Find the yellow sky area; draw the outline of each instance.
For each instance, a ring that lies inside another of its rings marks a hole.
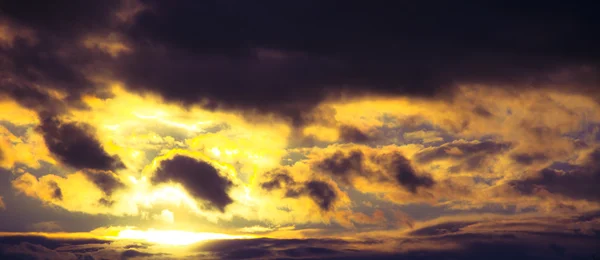
[[[451,101],[444,101],[410,98],[406,97],[390,98],[377,97],[349,102],[335,102],[322,104],[326,107],[332,107],[335,111],[335,119],[342,124],[358,125],[362,128],[369,128],[382,125],[381,117],[385,115],[400,118],[405,118],[413,116],[420,116],[432,123],[451,132],[458,132],[467,136],[477,136],[493,134],[498,134],[509,140],[518,140],[525,136],[522,129],[524,121],[534,126],[544,126],[563,133],[577,130],[581,128],[581,120],[597,121],[600,119],[599,106],[592,98],[579,94],[572,94],[547,91],[536,91],[532,90],[513,93],[496,88],[488,88],[480,86],[464,86]],[[490,113],[491,117],[482,116],[481,107]]]
[[[4,100],[0,99],[0,111],[4,111],[0,115],[0,121],[7,121],[18,126],[29,125],[37,125],[39,122],[37,115],[35,112],[24,108],[15,102],[11,100]]]
[[[193,221],[192,216],[201,216],[210,221],[231,220],[234,216],[281,225],[293,223],[338,223],[347,227],[378,222],[382,215],[349,214],[355,206],[343,189],[343,185],[314,170],[311,163],[331,155],[336,151],[358,149],[367,154],[398,152],[410,159],[429,144],[439,139],[443,130],[455,133],[457,139],[494,134],[496,140],[512,142],[516,151],[526,153],[542,151],[553,159],[564,159],[579,153],[572,141],[560,134],[581,129],[583,120],[600,121],[600,108],[591,98],[572,94],[526,91],[518,95],[486,88],[465,88],[452,102],[402,98],[376,98],[323,104],[318,111],[332,111],[331,122],[318,122],[302,129],[304,135],[331,142],[339,140],[339,125],[351,125],[366,131],[384,125],[400,127],[411,122],[403,119],[420,117],[440,128],[433,130],[424,129],[398,134],[410,140],[422,140],[424,144],[389,145],[375,148],[351,144],[335,144],[325,147],[286,149],[293,129],[283,121],[249,121],[236,113],[207,111],[197,107],[185,108],[150,94],[140,96],[115,85],[113,98],[105,99],[85,97],[84,101],[91,109],[70,111],[61,118],[66,121],[84,122],[94,126],[97,138],[109,154],[118,155],[128,168],[115,173],[126,186],[112,193],[113,206],[105,207],[97,202],[106,196],[81,172],[48,174],[38,178],[28,173],[19,176],[13,183],[14,188],[26,195],[69,210],[94,214],[132,215],[155,220],[166,225]],[[352,180],[352,184],[359,192],[375,194],[378,198],[404,204],[415,202],[438,203],[440,199],[458,200],[451,207],[463,209],[494,203],[518,203],[522,205],[542,205],[549,210],[558,207],[558,195],[542,194],[525,198],[501,185],[492,186],[474,182],[472,177],[498,178],[499,185],[510,179],[519,179],[546,166],[541,164],[516,165],[509,154],[495,156],[484,164],[488,172],[466,170],[450,175],[448,168],[465,163],[463,159],[446,158],[429,163],[412,162],[417,172],[429,173],[437,183],[430,190],[421,189],[415,194],[399,188],[397,184],[377,182],[361,177]],[[176,155],[183,155],[209,162],[234,183],[229,193],[235,202],[227,206],[225,213],[202,208],[202,202],[192,198],[182,185],[175,183],[153,185],[149,180],[161,161],[169,159]],[[306,195],[295,198],[285,198],[284,190],[264,191],[259,184],[267,179],[264,173],[278,167],[287,168],[298,183],[315,179],[331,182],[339,197],[332,212],[324,212]],[[0,166],[9,169],[19,162],[37,169],[40,160],[55,164],[40,134],[31,129],[23,136],[16,136],[5,127],[0,127],[0,147],[4,156]],[[19,126],[39,124],[35,114],[8,101],[1,101],[0,108],[13,114],[3,113],[0,118]],[[309,158],[290,166],[280,166],[281,159],[290,152],[301,152]],[[598,207],[588,202],[569,200],[570,205],[580,209]],[[383,120],[383,116],[398,117],[397,123]],[[55,185],[61,188],[62,200],[57,199]],[[367,166],[382,171],[367,161]],[[491,114],[486,116],[481,107]]]
[[[284,154],[290,129],[285,123],[276,121],[271,122],[255,123],[248,122],[238,114],[222,112],[211,112],[196,107],[184,108],[175,104],[165,103],[161,98],[149,94],[141,95],[131,93],[115,85],[113,89],[114,98],[104,100],[91,97],[83,99],[92,109],[80,111],[72,111],[71,120],[86,122],[97,128],[98,137],[108,152],[136,161],[140,153],[149,148],[169,149],[179,147],[187,148],[191,150],[202,151],[216,159],[228,163],[239,162],[245,167],[244,171],[254,171],[275,166]],[[226,124],[227,126],[216,134],[206,133],[205,129]],[[185,136],[174,136],[182,132]],[[162,134],[156,131],[162,129]]]
[[[0,151],[2,155],[0,158],[0,167],[10,169],[14,167],[15,163],[21,163],[33,168],[39,168],[41,160],[51,164],[56,164],[56,162],[46,147],[42,136],[31,128],[27,130],[26,134],[21,137],[17,137],[7,129],[0,125]]]
[[[47,204],[59,206],[69,211],[82,212],[93,214],[106,214],[108,210],[98,202],[105,195],[81,173],[78,172],[73,174],[68,174],[64,177],[52,174],[48,174],[38,178],[29,173],[25,173],[17,178],[12,183],[13,187],[19,192],[31,197],[36,198]],[[61,200],[56,194],[56,187],[60,188]],[[124,212],[109,211],[116,215],[120,215]]]
[[[508,180],[521,179],[523,171],[528,169],[534,171],[540,167],[516,165],[509,155],[496,155],[483,167],[490,170],[490,172],[478,170],[464,171],[448,174],[448,168],[463,164],[464,159],[443,159],[432,162],[420,164],[414,160],[411,160],[413,168],[417,170],[417,174],[429,174],[436,183],[431,189],[420,189],[414,194],[400,187],[394,182],[379,182],[360,176],[355,176],[350,179],[351,184],[354,188],[363,193],[371,193],[376,195],[381,199],[401,204],[414,203],[426,203],[439,206],[447,205],[439,200],[449,200],[460,203],[448,204],[450,208],[465,210],[472,208],[480,208],[492,203],[505,204],[520,204],[523,208],[541,203],[543,198],[525,198],[507,187],[503,190],[485,183],[476,183],[473,178],[478,176],[485,178],[498,178],[499,184],[504,179]],[[400,146],[392,145],[375,148],[362,145],[348,144],[337,144],[322,148],[311,147],[307,161],[298,162],[290,167],[283,167],[299,180],[308,176],[324,176],[319,171],[312,170],[311,165],[330,157],[339,150],[345,153],[355,150],[359,150],[364,154],[364,158],[377,154],[382,154],[398,152],[408,158],[412,159],[415,153],[423,150],[424,146],[415,144]],[[364,167],[369,168],[373,171],[385,171],[366,159]],[[591,205],[577,202],[582,210]],[[557,197],[552,195],[552,200],[547,201],[549,207]],[[571,199],[562,198],[567,202]]]

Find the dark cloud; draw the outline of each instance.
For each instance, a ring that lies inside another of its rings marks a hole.
[[[110,171],[94,170],[84,170],[83,172],[86,177],[99,188],[107,195],[109,196],[116,190],[125,186],[114,173]]]
[[[600,236],[584,232],[575,233],[565,226],[559,227],[554,224],[558,222],[589,227],[593,230],[599,227],[597,223],[591,222],[582,223],[577,216],[564,218],[554,217],[535,219],[504,219],[500,220],[448,221],[423,226],[404,235],[389,236],[384,239],[362,238],[350,240],[334,239],[262,239],[213,241],[197,247],[198,252],[210,252],[218,256],[241,255],[247,251],[247,259],[295,259],[299,258],[322,259],[482,259],[590,259],[598,255],[597,245]],[[519,229],[515,230],[516,225]]]
[[[269,191],[275,189],[280,189],[286,186],[295,185],[296,183],[287,170],[281,170],[277,169],[282,172],[271,172],[266,174],[270,176],[270,180],[266,182],[261,183],[261,187],[266,190]]]
[[[113,243],[114,241],[108,240],[81,238],[73,239],[67,238],[19,235],[0,235],[0,258],[5,259],[79,259],[83,260],[106,259],[137,259],[144,258],[159,259],[170,258],[168,253],[158,252],[147,252],[146,249],[133,249]]]
[[[518,154],[514,154],[511,156],[514,161],[520,164],[525,165],[530,165],[537,162],[543,162],[548,160],[548,158],[545,154],[541,153],[535,153],[531,154],[523,153],[516,153]]]
[[[563,6],[554,4],[528,5],[462,4],[452,3],[406,3],[399,9],[351,1],[340,4],[306,1],[283,3],[272,1],[259,6],[241,2],[223,3],[212,1],[202,3],[188,2],[175,4],[158,1],[145,1],[151,8],[137,16],[128,33],[136,40],[152,42],[154,45],[142,46],[125,58],[123,74],[130,86],[153,89],[167,97],[179,100],[195,101],[206,97],[232,105],[248,106],[271,111],[291,109],[290,104],[318,102],[325,97],[325,89],[344,88],[356,92],[372,92],[430,96],[447,89],[458,83],[511,84],[529,82],[549,83],[546,75],[559,69],[586,64],[597,65],[599,54],[590,43],[599,41],[588,35],[598,22],[589,11],[574,5]],[[199,90],[196,86],[199,79],[209,87]],[[436,19],[425,19],[423,13],[427,13]],[[198,25],[190,28],[190,22]],[[165,47],[157,50],[156,45]],[[206,14],[199,17],[198,12]]]
[[[368,173],[363,170],[363,165],[364,155],[362,151],[358,150],[353,150],[346,153],[342,151],[337,151],[330,156],[319,161],[314,164],[317,169],[325,172],[337,177],[345,183],[350,185],[351,181],[350,177],[354,175],[363,175]]]
[[[269,180],[260,184],[263,189],[268,191],[284,189],[285,193],[284,197],[295,198],[302,196],[308,196],[318,206],[324,211],[328,211],[332,209],[334,204],[338,197],[338,194],[330,184],[326,182],[316,180],[312,180],[301,183],[295,181],[289,174],[287,170],[278,169],[265,173],[265,175]]]
[[[105,244],[111,242],[108,240],[99,239],[83,238],[79,239],[59,238],[51,238],[43,236],[33,235],[0,235],[0,245],[17,245],[26,242],[42,246],[46,248],[53,249],[66,245],[72,245],[95,244]]]
[[[160,256],[164,257],[165,256],[169,254],[158,253],[160,254],[153,253],[143,252],[137,250],[131,249],[127,249],[121,253],[121,257],[124,259],[137,258],[149,257],[154,256]]]
[[[480,105],[479,105],[474,108],[473,112],[478,115],[487,118],[492,117],[493,115],[489,110],[484,107]]]
[[[409,160],[396,151],[391,153],[381,154],[377,154],[373,156],[372,161],[383,166],[387,170],[392,173],[398,183],[412,193],[416,193],[418,187],[430,188],[435,184],[434,180],[428,175],[424,174],[417,174],[416,170],[412,166]]]
[[[343,125],[339,127],[340,136],[340,140],[347,143],[362,143],[366,142],[370,139],[368,135],[363,132],[359,129],[353,126],[347,125]]]
[[[108,198],[100,198],[98,201],[99,204],[106,207],[110,207],[114,204],[114,200],[112,200]]]
[[[503,152],[512,147],[510,143],[490,141],[491,140],[481,141],[476,141],[468,142],[470,141],[459,140],[436,147],[432,147],[426,148],[414,155],[415,161],[419,163],[428,163],[436,160],[451,159],[459,160],[472,158],[476,156],[482,156],[489,157]],[[478,159],[474,159],[469,163],[475,167],[478,163]]]
[[[84,4],[61,1],[55,4],[41,4],[30,1],[7,2],[0,4],[1,15],[14,27],[31,28],[35,33],[37,43],[18,39],[10,46],[0,47],[7,73],[20,84],[41,86],[65,90],[76,99],[83,93],[99,87],[92,83],[86,73],[92,72],[124,81],[127,87],[143,92],[151,90],[170,100],[187,103],[201,103],[210,108],[242,109],[248,111],[270,112],[286,116],[300,124],[304,119],[303,112],[309,111],[319,102],[343,92],[355,96],[367,93],[411,95],[430,97],[451,93],[458,84],[510,85],[518,89],[529,86],[534,88],[563,85],[575,86],[564,91],[592,92],[598,83],[599,40],[594,33],[600,23],[594,12],[594,3],[533,2],[527,3],[417,2],[402,3],[397,8],[358,1],[333,2],[311,1],[268,1],[260,5],[244,1],[141,1],[147,8],[121,24],[116,14],[124,5],[119,1],[94,1]],[[115,58],[84,47],[79,42],[88,34],[106,35],[111,32],[119,34],[132,50]],[[548,75],[565,72],[566,77],[552,77]]]
[[[218,170],[209,163],[181,155],[178,155],[170,159],[162,161],[160,165],[151,179],[153,183],[176,182],[181,184],[190,194],[196,198],[206,201],[210,206],[224,212],[226,206],[234,202],[227,192],[234,185],[230,180],[220,174]]]
[[[508,184],[518,191],[524,194],[533,195],[537,194],[542,191],[546,191],[550,193],[563,195],[575,199],[582,199],[594,201],[600,201],[600,191],[595,184],[600,182],[600,149],[596,149],[588,155],[586,161],[581,165],[572,165],[566,164],[559,168],[551,166],[540,171],[534,176],[525,179],[512,181]]]
[[[308,181],[305,185],[303,192],[308,194],[313,201],[323,210],[331,210],[333,203],[337,198],[337,195],[335,191],[332,186],[328,183],[320,181]]]
[[[348,152],[338,151],[324,158],[313,162],[313,167],[319,171],[333,176],[347,184],[352,184],[352,179],[356,177],[363,177],[375,182],[395,182],[409,191],[413,193],[417,193],[417,188],[421,187],[428,188],[434,185],[435,181],[429,176],[423,173],[418,173],[412,166],[410,161],[401,154],[397,152],[385,152],[366,155],[360,150],[356,149]],[[376,167],[366,166],[366,160],[377,166]]]
[[[66,34],[85,33],[85,30],[96,30],[105,29],[110,23],[116,10],[121,6],[121,0],[94,1],[87,3],[75,3],[65,0],[58,0],[51,3],[40,3],[30,0],[15,2],[4,2],[0,3],[0,9],[2,14],[6,15],[15,22],[38,29],[42,31],[50,31],[61,34]],[[72,22],[77,20],[77,24]]]
[[[53,191],[52,192],[52,198],[56,199],[57,200],[62,200],[63,198],[63,196],[62,191],[58,185],[55,181],[49,181],[48,184]]]
[[[38,129],[42,134],[47,147],[56,156],[58,160],[67,165],[79,169],[85,169],[107,171],[121,169],[125,167],[119,157],[108,155],[100,143],[93,135],[94,131],[93,127],[84,123],[61,122],[55,118],[50,117],[43,119]]]
[[[590,259],[600,256],[597,245],[600,240],[599,212],[591,212],[580,215],[563,216],[489,218],[467,221],[444,221],[421,225],[419,228],[403,233],[389,233],[385,236],[374,237],[368,233],[360,234],[349,240],[336,238],[279,239],[265,238],[230,240],[211,240],[188,246],[186,253],[182,258],[209,259],[424,259]],[[141,247],[132,247],[106,240],[49,238],[38,236],[12,236],[0,235],[0,258],[5,259],[61,259],[70,257],[74,259],[111,259],[145,257],[156,259],[172,258],[177,259],[178,255],[169,255],[162,252],[163,246],[151,244]]]
[[[288,188],[285,193],[285,197],[296,198],[302,196],[307,196],[318,206],[324,211],[328,211],[332,210],[333,205],[336,200],[338,195],[331,185],[331,184],[325,182],[312,180],[305,183]]]
[[[473,221],[465,221],[461,222],[457,221],[458,222],[445,222],[420,228],[410,231],[410,234],[414,236],[429,236],[440,235],[459,232],[463,228],[477,223],[479,222]]]

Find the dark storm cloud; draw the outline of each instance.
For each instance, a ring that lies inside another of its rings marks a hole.
[[[53,191],[52,192],[52,198],[56,199],[57,200],[62,200],[63,198],[63,196],[62,191],[58,185],[55,181],[49,181],[48,184]]]
[[[0,5],[0,13],[7,16],[13,21],[23,25],[32,27],[41,31],[50,31],[62,34],[69,34],[82,33],[88,30],[104,29],[109,26],[111,19],[114,19],[114,13],[121,5],[121,0],[115,0],[80,2],[73,2],[66,0],[60,0],[49,2],[38,2],[34,0],[24,0],[22,1],[3,1]]]
[[[342,125],[344,126],[340,126],[339,130],[340,134],[340,140],[346,143],[362,143],[366,142],[370,139],[369,136],[359,129],[353,126],[347,125]]]
[[[342,90],[354,96],[369,93],[413,95],[429,97],[451,93],[457,84],[512,85],[516,87],[570,84],[575,87],[564,91],[590,92],[598,85],[599,39],[594,32],[600,23],[594,11],[595,2],[577,3],[547,1],[496,3],[462,1],[458,2],[418,1],[404,2],[394,6],[353,1],[266,1],[260,4],[244,1],[164,1],[144,0],[145,9],[125,23],[117,23],[116,13],[122,6],[119,1],[94,1],[83,3],[64,1],[48,4],[31,1],[6,1],[0,4],[1,15],[12,24],[33,29],[38,43],[27,43],[19,39],[10,47],[2,47],[2,56],[9,69],[4,71],[21,84],[34,84],[65,90],[76,100],[81,93],[96,88],[81,70],[92,71],[124,81],[127,87],[144,92],[151,89],[170,100],[192,104],[208,98],[204,106],[271,112],[289,117],[299,124],[305,119],[302,113],[310,110],[319,102]],[[113,58],[82,47],[78,42],[88,34],[103,34],[117,32],[132,48],[132,52]],[[567,78],[559,78],[548,75],[566,71]]]
[[[46,116],[58,114],[65,111],[64,103],[60,100],[53,98],[43,91],[38,88],[26,86],[17,86],[10,82],[7,82],[0,78],[0,83],[2,84],[2,88],[0,88],[0,99],[9,98],[13,99],[24,107],[35,111],[41,115]]]
[[[428,188],[432,187],[435,182],[430,176],[423,174],[418,174],[412,166],[409,160],[399,153],[397,151],[392,153],[380,154],[375,155],[372,159],[372,161],[383,166],[387,170],[392,173],[398,183],[412,193],[416,193],[418,187]]]
[[[375,182],[394,182],[412,193],[416,193],[419,187],[428,188],[432,187],[436,183],[431,177],[423,173],[418,173],[412,166],[410,161],[398,152],[385,152],[366,155],[360,150],[353,150],[348,152],[337,151],[329,156],[313,162],[313,167],[319,171],[333,176],[347,184],[352,184],[352,178],[357,177],[363,177]],[[366,166],[366,160],[376,165],[376,167]]]
[[[55,118],[50,117],[42,119],[41,125],[37,128],[42,134],[47,147],[54,155],[58,160],[67,165],[79,169],[85,169],[107,171],[121,169],[125,167],[118,156],[111,156],[107,154],[103,147],[93,134],[94,130],[92,126],[82,123],[61,122]]]
[[[414,156],[416,162],[423,163],[428,163],[436,160],[451,159],[457,159],[459,160],[472,158],[478,156],[482,156],[486,157],[495,155],[503,152],[512,146],[508,143],[491,141],[476,141],[472,142],[460,140],[444,144],[438,147],[434,147],[426,148],[419,152]],[[470,164],[476,166],[478,161],[476,157]]]
[[[178,182],[194,197],[206,201],[209,205],[223,212],[225,211],[225,207],[234,202],[227,192],[234,185],[230,180],[220,174],[216,168],[209,163],[181,155],[178,155],[170,159],[162,161],[151,179],[153,183]]]
[[[543,162],[548,160],[548,158],[545,154],[541,153],[535,153],[531,154],[523,153],[518,153],[511,156],[514,161],[520,164],[525,165],[530,165],[537,162]]]
[[[302,196],[307,196],[318,206],[324,211],[328,211],[332,209],[334,204],[338,197],[338,194],[330,184],[326,182],[316,180],[312,180],[301,183],[296,182],[289,174],[290,174],[287,170],[278,169],[265,173],[268,179],[268,180],[260,184],[263,189],[268,191],[284,189],[284,196],[290,198],[296,198]]]
[[[194,101],[202,97],[210,97],[228,104],[247,105],[269,110],[276,107],[285,108],[290,101],[317,102],[325,97],[324,87],[342,87],[354,90],[429,96],[460,83],[504,84],[530,82],[548,82],[546,74],[555,70],[583,64],[597,65],[599,53],[591,43],[599,41],[589,34],[598,23],[592,12],[581,6],[551,3],[527,4],[436,3],[416,2],[405,3],[395,8],[356,1],[336,2],[299,1],[289,2],[270,1],[260,5],[238,1],[224,3],[215,1],[175,3],[160,1],[144,1],[151,8],[137,16],[128,33],[138,41],[144,40],[167,47],[162,51],[142,46],[130,57],[126,57],[124,76],[131,86],[150,88],[172,98]],[[208,87],[198,91],[198,78]],[[148,77],[148,71],[159,72]],[[272,102],[261,105],[265,99]],[[165,83],[172,87],[164,88]]]
[[[335,191],[331,185],[325,182],[319,181],[313,181],[306,182],[303,189],[298,192],[307,194],[320,208],[327,211],[332,209],[333,203],[337,199],[337,195]]]
[[[341,151],[337,151],[330,156],[319,161],[315,163],[315,167],[320,170],[324,171],[332,175],[337,177],[346,183],[346,184],[350,184],[350,177],[356,175],[360,175],[369,174],[363,170],[363,166],[364,154],[359,150],[354,150],[347,153]]]
[[[597,188],[597,183],[600,183],[600,150],[597,149],[588,155],[586,162],[581,165],[566,165],[564,169],[546,168],[537,173],[536,176],[521,180],[510,181],[509,185],[519,192],[529,195],[534,195],[542,191],[546,191],[553,194],[558,194],[575,199],[581,199],[593,201],[600,201],[600,189]]]
[[[86,177],[99,188],[105,193],[105,195],[109,196],[116,190],[125,186],[112,171],[92,170],[84,170],[83,172]]]

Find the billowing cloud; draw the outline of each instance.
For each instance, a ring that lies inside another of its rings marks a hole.
[[[532,164],[536,162],[542,162],[548,160],[548,158],[545,154],[541,153],[525,154],[527,153],[520,153],[512,155],[514,156],[511,157],[517,162],[524,165],[528,165]]]
[[[470,142],[462,140],[458,141],[455,141],[451,143],[444,144],[438,147],[432,147],[421,151],[415,155],[415,160],[421,163],[428,163],[436,160],[453,159],[478,158],[477,155],[492,156],[502,152],[510,148],[510,144],[506,143],[500,143],[492,141],[478,141]]]
[[[123,164],[118,156],[112,156],[106,153],[99,141],[93,135],[94,129],[90,126],[85,124],[67,123],[58,121],[56,118],[44,118],[39,128],[43,135],[46,144],[49,150],[63,163],[69,166],[79,169],[104,170],[104,171],[113,170],[124,168]]]
[[[356,177],[362,177],[377,182],[395,182],[405,189],[412,193],[416,193],[418,188],[430,188],[436,183],[431,177],[423,173],[418,173],[411,164],[411,162],[398,152],[376,153],[366,155],[360,150],[352,150],[347,153],[341,151],[337,151],[328,157],[314,163],[316,169],[339,178],[347,183],[350,183],[350,179]]]
[[[347,125],[342,125],[344,126],[340,126],[339,130],[340,134],[340,138],[343,142],[358,143],[363,143],[369,140],[369,136],[365,133],[359,129],[355,127]]]
[[[126,245],[115,242],[52,241],[92,225],[112,225],[228,233],[258,233],[266,239],[209,242],[202,252],[189,251],[188,258],[383,258],[447,257],[480,259],[482,255],[523,258],[515,252],[533,252],[528,258],[580,257],[576,250],[597,242],[597,216],[582,213],[600,209],[600,196],[593,184],[599,182],[600,103],[598,38],[593,36],[600,25],[591,5],[563,3],[483,3],[468,6],[454,3],[406,3],[400,8],[350,2],[342,5],[312,1],[249,3],[242,1],[195,1],[115,0],[69,3],[38,4],[28,0],[0,3],[0,140],[0,208],[9,207],[0,214],[0,230],[31,231],[64,231],[52,239],[2,238],[0,247],[3,257],[74,258],[173,258],[151,244]],[[107,228],[106,240],[117,238],[120,231]]]
[[[547,217],[525,216],[518,218],[491,216],[484,218],[467,217],[462,221],[455,219],[438,219],[421,223],[414,229],[404,232],[391,231],[354,233],[355,238],[349,239],[319,235],[313,237],[303,238],[268,237],[249,239],[215,240],[202,242],[190,245],[185,252],[171,251],[166,247],[160,245],[124,240],[101,239],[89,235],[72,238],[42,233],[27,235],[19,235],[7,233],[0,235],[0,256],[7,258],[26,257],[71,259],[92,258],[118,258],[135,257],[212,259],[216,258],[237,259],[282,259],[305,258],[334,259],[437,259],[447,257],[462,259],[479,259],[483,258],[502,259],[508,256],[515,259],[531,259],[590,258],[597,254],[597,244],[598,212],[591,212],[580,215]]]
[[[232,181],[225,177],[213,166],[206,162],[185,156],[177,155],[172,158],[160,162],[160,165],[152,177],[152,182],[157,183],[174,182],[179,183],[194,197],[207,202],[209,206],[213,207],[221,211],[225,211],[225,207],[234,202],[228,192],[233,185]]]
[[[109,196],[117,189],[122,188],[125,186],[118,178],[114,173],[110,171],[94,170],[84,170],[83,173],[89,180],[107,195]]]
[[[508,184],[518,191],[527,195],[544,196],[544,193],[557,194],[576,199],[581,199],[595,201],[600,201],[600,193],[594,184],[600,182],[600,150],[596,149],[587,155],[582,165],[567,165],[566,169],[548,168],[543,169],[534,175],[525,179],[512,181]]]
[[[55,181],[49,181],[48,184],[49,188],[52,190],[51,195],[52,198],[58,200],[62,200],[63,198],[63,196],[62,191],[58,185]]]
[[[269,180],[261,183],[261,187],[266,190],[269,191],[280,189],[284,189],[284,196],[288,198],[296,198],[300,196],[308,196],[321,210],[328,211],[332,209],[338,197],[337,191],[327,182],[316,180],[311,180],[300,183],[296,182],[287,170],[283,169],[278,169],[265,174]]]
[[[128,88],[144,92],[150,90],[170,100],[201,104],[208,108],[231,108],[269,112],[286,116],[299,123],[307,118],[302,115],[322,101],[334,97],[358,96],[367,93],[436,97],[452,93],[457,85],[473,84],[494,85],[517,90],[525,88],[558,88],[566,82],[573,83],[568,91],[592,93],[599,58],[594,51],[597,40],[590,36],[597,24],[585,6],[564,6],[548,3],[533,7],[510,5],[498,8],[491,3],[474,7],[472,13],[478,24],[453,16],[463,8],[449,4],[410,4],[399,13],[374,5],[347,4],[342,7],[309,1],[289,6],[274,2],[259,6],[240,2],[224,5],[213,1],[201,4],[188,1],[176,5],[159,1],[141,1],[138,5],[122,4],[128,1],[110,1],[110,3],[71,6],[62,4],[46,8],[43,16],[32,16],[23,11],[30,6],[25,3],[1,5],[12,31],[30,30],[35,41],[25,41],[27,34],[11,33],[10,44],[2,47],[2,56],[11,62],[6,71],[17,85],[41,85],[68,93],[75,100],[84,93],[95,93],[100,86],[97,79],[110,75],[125,83]],[[431,13],[445,22],[443,27],[434,26],[419,13]],[[481,28],[489,28],[500,33],[484,37]],[[134,46],[125,52],[115,51],[116,46]],[[489,115],[480,107],[474,111],[480,115]],[[198,17],[197,12],[209,12],[213,15]],[[545,13],[554,13],[554,19],[547,19]],[[189,28],[190,21],[202,26]],[[536,46],[537,52],[531,53],[531,46]],[[81,20],[76,24],[69,23],[74,19]],[[102,35],[109,40],[99,39],[98,35]]]

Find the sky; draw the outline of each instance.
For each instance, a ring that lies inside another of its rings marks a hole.
[[[353,1],[130,0],[57,1],[0,0],[0,259],[511,259],[600,259],[600,33],[599,4],[594,1]]]

